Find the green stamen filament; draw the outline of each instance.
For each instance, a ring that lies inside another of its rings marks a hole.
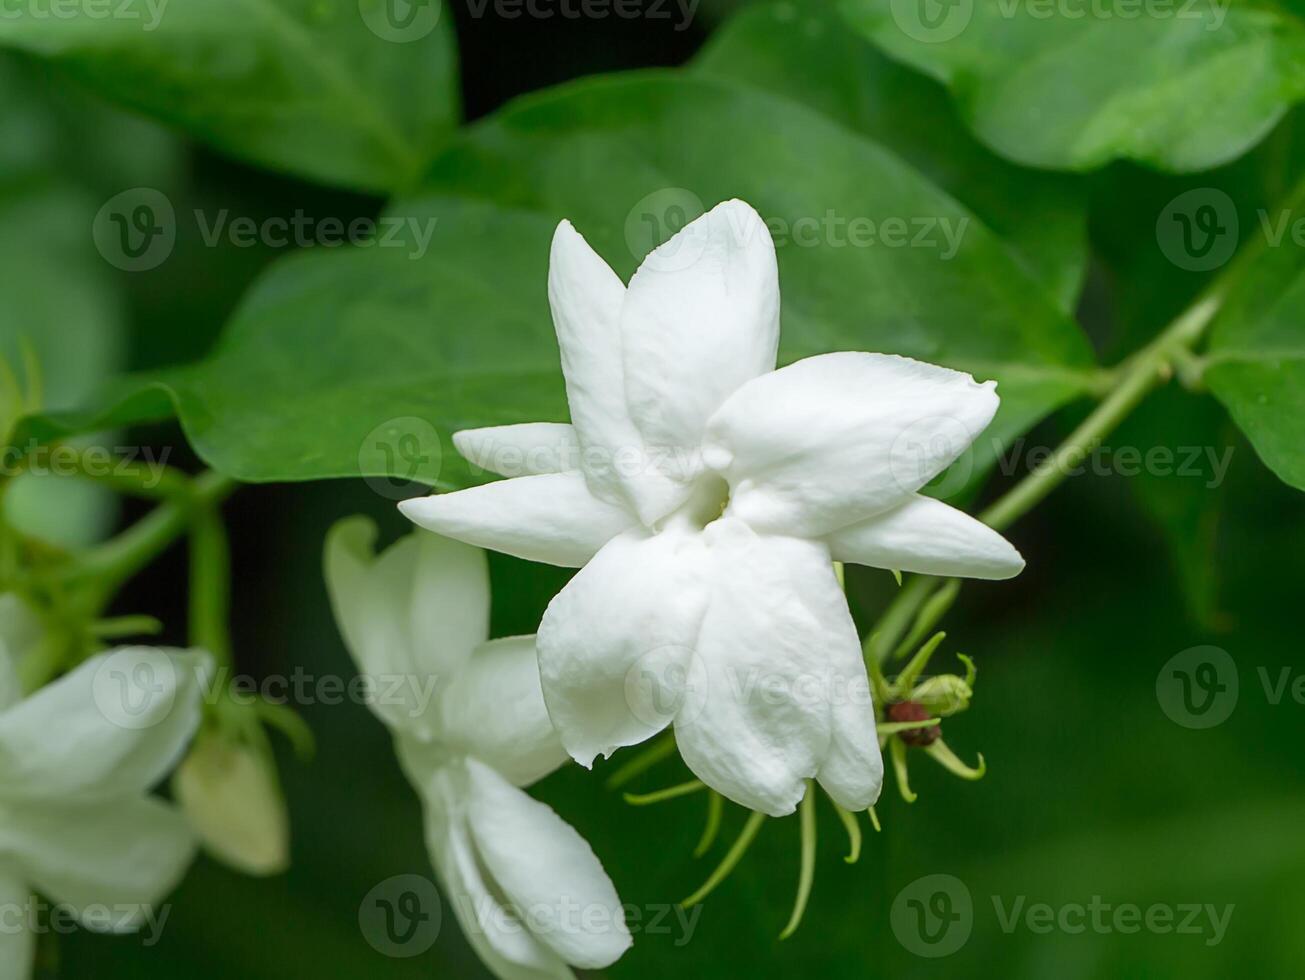
[[[714,890],[732,871],[739,862],[756,836],[766,817],[762,812],[751,813],[740,834],[721,863],[698,890],[680,903],[682,907],[689,907],[698,904]]]
[[[855,864],[859,859],[862,843],[862,835],[860,827],[854,814],[835,803],[833,805],[836,813],[842,822],[848,835],[850,852],[844,859],[847,864]]]
[[[619,767],[608,779],[606,784],[608,789],[618,789],[676,752],[676,745],[672,736],[668,735],[639,753]]]
[[[694,850],[693,855],[696,859],[702,856],[711,848],[719,831],[723,812],[723,798],[713,790],[708,796],[708,808],[706,824],[701,837]]]
[[[636,806],[641,806],[654,804],[684,796],[704,789],[705,785],[699,780],[696,779],[647,794],[640,794],[624,793],[625,803]]]
[[[809,901],[814,879],[817,832],[815,817],[815,800],[816,792],[812,783],[808,781],[806,794],[799,806],[799,812],[801,843],[801,861],[797,894],[792,914],[779,939],[784,940],[792,936],[800,924]]]

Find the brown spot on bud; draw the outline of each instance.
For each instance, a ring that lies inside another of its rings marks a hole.
[[[905,701],[888,705],[886,714],[889,721],[896,722],[916,722],[925,720],[931,717],[930,713],[924,705],[913,701]],[[933,744],[941,735],[940,725],[933,725],[928,727],[905,730],[897,733],[904,743],[914,747],[923,747]]]

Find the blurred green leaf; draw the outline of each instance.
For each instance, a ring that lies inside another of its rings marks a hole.
[[[1208,366],[1204,376],[1212,391],[1221,399],[1267,465],[1286,483],[1305,490],[1305,248],[1293,242],[1289,236],[1276,245],[1271,243],[1244,274],[1212,327]],[[1292,213],[1289,220],[1302,221],[1302,216]]]
[[[1014,247],[1018,257],[1066,311],[1072,309],[1082,282],[1087,259],[1085,191],[1076,179],[1015,166],[994,155],[970,136],[938,83],[893,62],[852,31],[836,15],[819,7],[780,3],[748,8],[717,30],[691,67],[703,74],[732,79],[799,101],[889,148],[962,203]]]
[[[226,151],[249,161],[322,181],[376,192],[404,187],[426,164],[458,117],[453,33],[441,0],[397,6],[391,0],[120,0],[109,6],[34,0],[9,6],[0,22],[0,43],[49,57],[100,93],[180,127]]]
[[[1086,171],[1121,157],[1176,171],[1202,170],[1233,159],[1261,140],[1291,104],[1305,97],[1305,29],[1290,11],[1268,4],[1230,4],[1221,0],[1140,4],[1132,0],[844,0],[840,6],[853,25],[892,56],[938,79],[950,88],[962,115],[981,139],[1012,160],[1038,167]]]

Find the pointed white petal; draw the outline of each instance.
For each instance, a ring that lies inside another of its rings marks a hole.
[[[587,842],[552,810],[513,786],[488,767],[468,759],[471,788],[468,811],[469,824],[480,855],[497,885],[527,920],[533,934],[568,963],[581,968],[598,969],[612,964],[632,945],[618,894]]]
[[[862,522],[840,529],[827,537],[835,560],[882,568],[941,576],[1000,580],[1014,577],[1024,568],[1025,562],[1017,550],[1000,534],[961,511],[930,497],[914,495],[906,503]]]
[[[470,463],[481,470],[508,477],[561,472],[579,469],[581,456],[579,444],[574,428],[570,424],[537,422],[462,430],[452,436],[455,448]]]
[[[563,220],[555,232],[550,259],[549,294],[558,339],[572,421],[581,450],[581,465],[591,488],[603,501],[630,506],[648,526],[674,510],[688,493],[684,483],[669,476],[660,454],[650,453],[630,417],[627,401],[620,316],[626,293],[623,283],[569,223]]]
[[[599,499],[591,492],[583,476],[576,472],[518,477],[460,491],[401,501],[400,510],[417,524],[435,532],[474,545],[528,560],[567,567],[581,567],[608,541],[635,522],[627,510]]]
[[[545,702],[567,750],[580,764],[591,767],[594,757],[643,741],[665,728],[677,711],[707,597],[704,547],[699,534],[668,531],[651,537],[635,530],[610,542],[549,604],[536,639]]]
[[[977,384],[970,375],[895,355],[843,352],[807,358],[742,386],[710,420],[703,454],[708,465],[727,476],[732,489],[731,512],[759,530],[807,537],[820,535],[886,510],[907,498],[957,458],[990,422],[999,404],[994,383]]]
[[[830,747],[832,678],[830,662],[840,644],[856,649],[856,636],[826,548],[819,543],[757,535],[741,522],[724,517],[706,528],[713,566],[713,590],[697,643],[698,663],[674,729],[685,764],[705,783],[741,805],[775,816],[792,812],[805,790],[804,781],[815,775]]]
[[[558,768],[568,757],[548,715],[542,695],[534,635],[495,640],[480,646],[451,685],[445,688],[440,698],[440,737],[452,747],[478,757],[516,785],[527,786]]]
[[[161,780],[180,758],[200,722],[202,681],[209,664],[207,655],[196,652],[130,646],[97,655],[0,714],[0,797],[7,799],[92,799],[143,791]]]
[[[29,911],[33,909],[31,890],[27,883],[15,873],[11,865],[6,864],[0,872],[0,909],[11,910],[0,925],[0,980],[30,980],[34,965],[35,935],[29,926]]]
[[[743,201],[726,201],[693,221],[647,256],[632,278],[621,313],[626,389],[630,413],[649,446],[698,449],[706,420],[741,384],[774,368],[779,332],[779,292],[775,252],[769,232],[759,215]]]
[[[390,726],[423,728],[430,698],[419,698],[427,686],[446,684],[488,634],[490,593],[486,557],[479,549],[420,530],[405,536],[378,556],[374,552],[376,526],[369,518],[355,517],[336,522],[325,543],[325,578],[336,620],[360,673],[372,683],[372,709]]]
[[[0,849],[6,863],[16,861],[33,887],[56,902],[69,905],[82,917],[83,926],[101,931],[133,931],[145,923],[145,908],[164,898],[178,883],[194,857],[196,846],[192,832],[177,808],[151,797],[132,796],[86,804],[32,803],[8,806],[0,837]],[[117,908],[124,913],[105,920],[101,910]]]

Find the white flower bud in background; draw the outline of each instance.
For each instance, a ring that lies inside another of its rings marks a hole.
[[[237,870],[257,877],[282,873],[289,865],[289,829],[287,812],[274,764],[265,751],[240,742],[209,734],[199,737],[173,778],[173,793],[208,854]]]

